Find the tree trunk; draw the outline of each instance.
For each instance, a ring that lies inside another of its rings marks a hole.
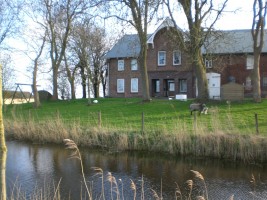
[[[7,147],[6,147],[4,130],[3,119],[2,109],[3,105],[2,90],[2,66],[0,65],[0,103],[0,168],[1,172],[0,173],[0,194],[1,200],[6,200],[6,162]]]
[[[37,73],[38,67],[37,60],[35,60],[34,63],[33,78],[32,90],[33,92],[34,98],[34,102],[33,107],[36,108],[40,107],[41,104],[40,103],[39,96],[37,88]]]
[[[255,49],[254,50],[254,66],[252,72],[252,80],[253,96],[254,102],[261,102],[261,94],[260,77],[260,68],[259,64],[260,60],[260,52]]]
[[[143,101],[147,102],[150,101],[151,101],[149,86],[149,83],[147,69],[147,65],[146,61],[147,57],[147,47],[146,40],[141,39],[141,36],[140,39],[144,41],[140,41],[141,45],[141,49],[138,61],[139,61],[140,71],[141,71],[142,83],[142,89]]]
[[[70,80],[71,90],[71,99],[76,99],[75,91],[75,87],[74,78],[73,76]]]
[[[3,122],[3,118],[2,109],[3,105],[2,90],[2,67],[0,64],[0,89],[1,87],[0,92],[0,151],[3,152],[7,151],[7,149],[5,141],[4,127]]]
[[[52,100],[58,100],[58,68],[54,66],[53,69],[53,93]]]
[[[0,151],[0,165],[1,169],[0,167],[1,172],[0,177],[0,188],[1,186],[0,195],[0,199],[2,200],[6,200],[6,162],[7,152],[5,151]]]
[[[193,62],[193,66],[195,67],[195,71],[197,79],[197,86],[198,94],[197,98],[200,100],[207,100],[209,96],[208,89],[208,84],[206,76],[206,69],[203,60],[200,50],[195,52],[196,55],[192,55],[194,56],[192,57],[196,59]]]
[[[82,95],[83,93],[82,98],[86,98],[86,77],[84,69],[84,67],[80,67],[81,71],[80,74],[81,72],[81,77],[82,81],[81,86],[82,84]]]
[[[88,84],[87,85],[88,89],[87,87],[88,96],[88,100],[87,104],[89,105],[93,102],[91,102],[90,87],[90,70],[88,66],[87,69],[87,82]]]

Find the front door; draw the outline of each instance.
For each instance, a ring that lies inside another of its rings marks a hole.
[[[212,99],[220,99],[221,82],[221,75],[217,73],[207,73],[206,75],[208,82],[209,98]]]
[[[165,79],[164,82],[164,95],[165,97],[174,96],[175,94],[175,84],[174,79]]]

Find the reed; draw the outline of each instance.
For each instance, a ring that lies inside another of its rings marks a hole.
[[[25,120],[18,117],[11,120],[5,119],[6,138],[9,139],[23,140],[38,143],[55,143],[60,144],[64,138],[70,138],[75,141],[78,145],[96,148],[108,149],[110,151],[140,150],[169,153],[175,155],[186,155],[201,156],[225,159],[237,160],[241,160],[245,162],[267,162],[267,137],[262,135],[233,133],[231,134],[220,130],[218,124],[213,130],[217,132],[209,132],[204,124],[200,120],[198,123],[198,132],[187,131],[188,124],[177,122],[172,131],[170,132],[165,129],[152,129],[143,133],[139,131],[129,130],[117,128],[98,127],[92,126],[83,126],[79,120],[75,120],[69,123],[65,123],[59,115],[56,120],[40,121],[32,119]]]

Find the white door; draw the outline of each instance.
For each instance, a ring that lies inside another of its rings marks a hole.
[[[207,73],[206,75],[208,82],[209,98],[212,99],[220,99],[220,95],[221,81],[221,75],[217,73]]]

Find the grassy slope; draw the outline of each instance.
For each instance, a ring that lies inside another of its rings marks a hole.
[[[75,121],[79,122],[83,126],[98,126],[98,114],[101,110],[102,127],[110,127],[120,129],[127,131],[137,131],[141,130],[141,117],[143,111],[145,116],[145,131],[164,131],[170,133],[174,133],[178,131],[186,130],[186,132],[193,132],[193,117],[189,112],[189,105],[192,101],[183,102],[174,100],[165,100],[155,99],[150,103],[143,104],[140,99],[134,98],[126,99],[110,98],[104,99],[100,98],[98,104],[94,104],[90,106],[86,106],[87,100],[82,99],[70,101],[62,101],[42,103],[42,107],[38,109],[33,109],[32,104],[12,105],[5,106],[4,111],[4,118],[9,119],[15,118],[25,120],[33,119],[39,121],[56,118],[60,116],[63,121],[68,124]],[[229,106],[224,102],[208,102],[209,114],[197,117],[198,130],[205,132],[211,132],[222,131],[228,133],[234,133],[236,132],[246,134],[255,133],[255,113],[258,113],[259,127],[260,134],[267,135],[267,99],[260,103],[254,103],[250,100],[246,100],[240,103],[233,103]]]

